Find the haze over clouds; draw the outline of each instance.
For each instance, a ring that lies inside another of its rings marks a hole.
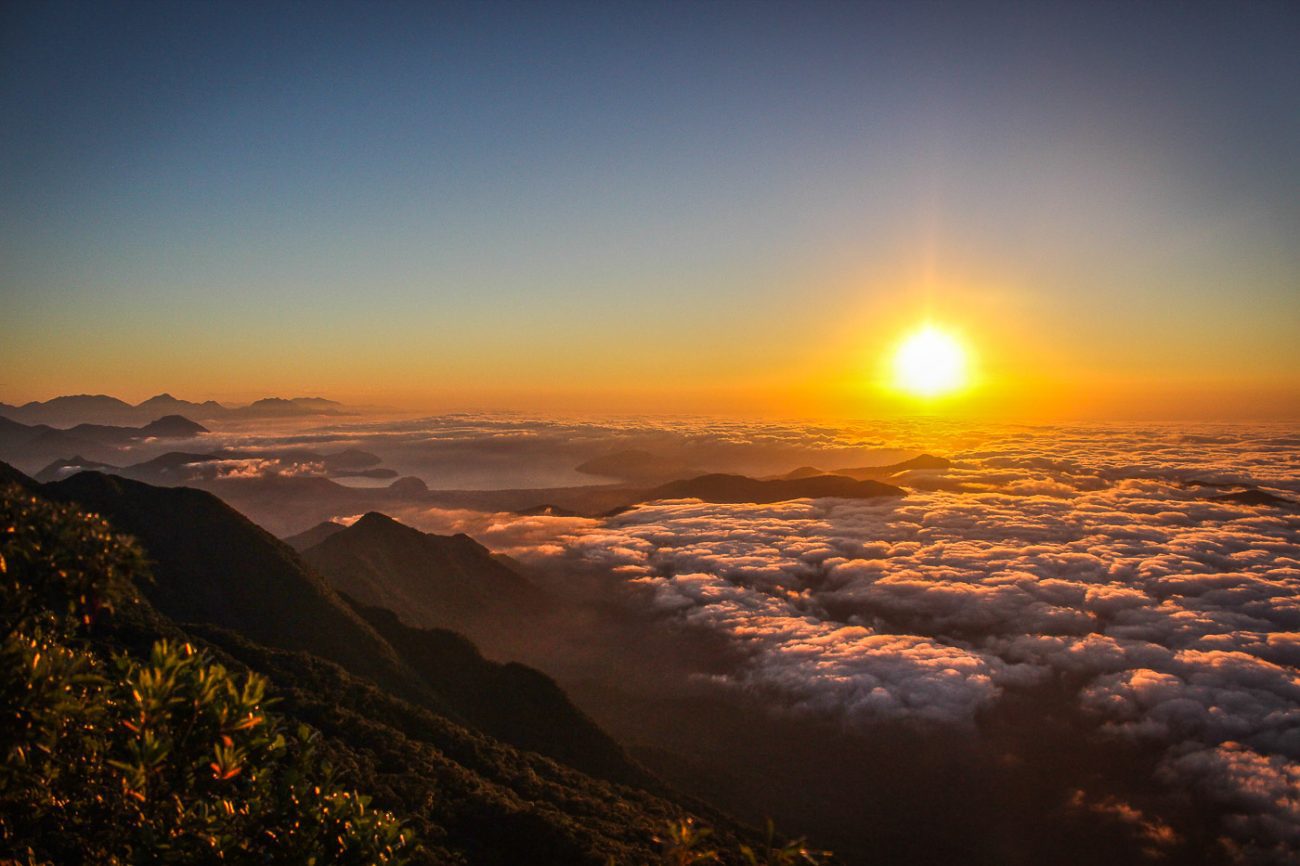
[[[552,573],[598,565],[640,590],[664,616],[727,637],[746,661],[717,680],[725,687],[762,692],[792,712],[836,717],[852,727],[893,720],[971,728],[1007,694],[1061,681],[1073,689],[1075,707],[1096,725],[1095,737],[1141,741],[1161,750],[1157,780],[1172,791],[1188,785],[1218,803],[1227,816],[1222,830],[1253,857],[1283,859],[1300,851],[1300,525],[1295,506],[1261,507],[1219,500],[1227,485],[1248,485],[1288,497],[1300,489],[1297,438],[1282,428],[1200,431],[1119,429],[1004,430],[953,456],[955,468],[930,486],[960,487],[916,492],[901,501],[802,500],[763,506],[660,502],[603,520],[495,515],[428,510],[405,515],[431,529],[468,531],[495,549]]]

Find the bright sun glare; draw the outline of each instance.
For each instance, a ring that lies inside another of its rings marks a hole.
[[[967,381],[967,359],[965,349],[953,335],[931,324],[927,324],[907,336],[899,346],[893,360],[894,385],[901,390],[918,397],[937,397],[959,390]]]

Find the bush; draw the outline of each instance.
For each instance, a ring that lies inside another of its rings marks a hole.
[[[0,491],[0,697],[5,710],[0,726],[0,862],[49,863],[78,862],[121,863],[290,862],[312,864],[394,864],[404,862],[413,845],[410,835],[389,813],[370,809],[367,797],[339,788],[306,725],[287,733],[280,718],[267,710],[266,680],[253,672],[237,677],[189,644],[158,641],[144,660],[111,653],[94,636],[95,625],[117,605],[135,603],[133,581],[146,577],[141,552],[98,519],[36,499],[13,487]]]
[[[708,842],[713,833],[709,828],[697,826],[693,818],[687,817],[668,824],[666,835],[657,840],[661,846],[663,866],[687,866],[722,862],[723,856],[721,851],[710,846]],[[778,843],[774,825],[770,819],[766,823],[765,843],[758,848],[742,843],[738,850],[743,863],[754,866],[821,866],[832,856],[831,852],[809,849],[802,838]]]

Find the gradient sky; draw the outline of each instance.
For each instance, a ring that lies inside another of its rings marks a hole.
[[[441,409],[494,407],[564,411],[676,411],[857,417],[934,410],[1013,417],[1298,417],[1300,401],[1300,5],[1293,3],[916,3],[264,4],[7,2],[0,13],[0,402],[97,391],[137,400],[162,390],[193,399],[315,393],[355,402]],[[877,388],[883,356],[908,328],[929,317],[960,331],[979,359],[977,387],[944,407],[909,405]]]

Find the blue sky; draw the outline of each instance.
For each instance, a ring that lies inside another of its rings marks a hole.
[[[1042,388],[1094,397],[1097,411],[1149,404],[1153,388],[1182,401],[1221,392],[1266,415],[1298,395],[1300,295],[1300,10],[1293,4],[756,4],[706,3],[522,4],[9,4],[0,12],[0,290],[9,335],[0,349],[0,400],[87,390],[142,397],[161,389],[228,398],[295,389],[432,406],[500,404],[562,409],[661,409],[858,414],[879,410],[869,387],[874,358],[913,320],[936,316],[961,329],[985,363],[989,403],[1017,412]]]

